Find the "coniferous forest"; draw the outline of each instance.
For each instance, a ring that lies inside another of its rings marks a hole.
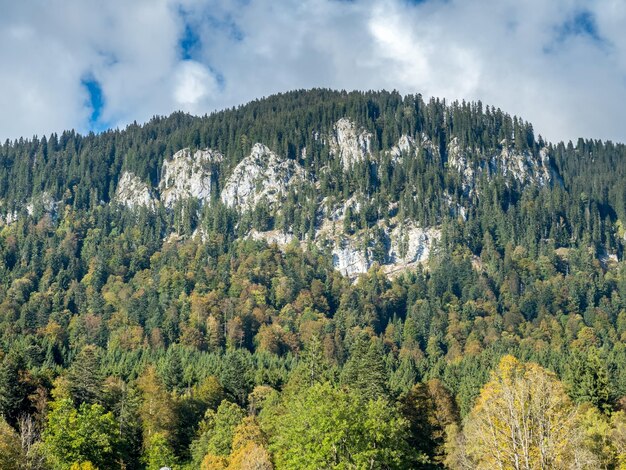
[[[585,139],[564,143],[547,143],[530,123],[482,103],[448,102],[392,92],[349,92],[302,89],[200,117],[177,113],[117,130],[83,136],[73,131],[6,142],[0,146],[0,463],[2,469],[406,469],[626,469],[626,145]],[[116,197],[122,174],[131,172],[150,188],[158,188],[166,161],[183,148],[218,150],[209,197],[131,207]],[[258,141],[308,175],[288,186],[278,205],[265,198],[247,209],[226,204],[219,196],[232,173]],[[390,276],[384,270],[386,237],[380,225],[397,219],[439,231],[426,260]],[[348,277],[335,269],[332,249],[315,239],[330,210],[352,199],[340,223],[372,261],[366,273]],[[339,119],[348,119],[370,136],[368,156],[346,170],[327,138]],[[546,179],[499,170],[491,157],[506,151],[519,156],[527,174],[541,163]],[[248,236],[252,231],[290,234],[290,243],[277,244]],[[425,144],[411,151],[390,152],[403,135]]]

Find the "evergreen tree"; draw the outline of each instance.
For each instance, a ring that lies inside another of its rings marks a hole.
[[[71,396],[76,406],[82,403],[92,404],[95,403],[101,403],[101,395],[104,383],[104,380],[101,373],[99,354],[98,348],[92,345],[88,345],[83,347],[73,362],[68,372],[68,376]]]

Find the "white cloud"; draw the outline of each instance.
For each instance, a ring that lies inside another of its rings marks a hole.
[[[406,0],[358,0],[351,2],[331,0],[115,0],[32,0],[21,2],[0,1],[0,63],[0,138],[26,136],[71,128],[87,131],[91,112],[87,93],[80,80],[88,74],[100,82],[105,103],[100,120],[114,126],[181,109],[199,114],[293,88],[326,87],[345,89],[390,89],[450,99],[481,100],[532,121],[536,131],[551,139],[574,139],[580,136],[626,141],[624,102],[626,98],[626,6],[622,0],[527,0],[485,0],[480,2],[429,0],[413,5]],[[189,21],[198,39],[192,58],[182,56],[179,41],[185,30],[185,21]],[[593,35],[572,23],[582,11],[592,20]]]
[[[214,96],[218,88],[217,80],[206,67],[195,61],[187,60],[180,63],[176,72],[174,96],[176,102],[182,110],[193,112],[202,112],[201,105],[204,105],[206,110],[206,100]]]
[[[374,40],[375,57],[389,59],[390,63],[379,67],[388,69],[388,75],[395,84],[395,88],[406,90],[418,90],[427,95],[462,99],[472,94],[479,84],[480,76],[480,63],[471,49],[455,43],[446,43],[437,25],[433,25],[427,21],[412,20],[410,11],[390,4],[375,8],[369,21],[368,26]]]

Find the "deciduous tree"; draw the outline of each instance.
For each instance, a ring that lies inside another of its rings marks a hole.
[[[467,419],[464,428],[466,446],[465,451],[476,469],[491,469],[495,468],[521,470],[531,470],[537,468],[567,469],[576,468],[592,468],[587,466],[597,461],[584,449],[581,431],[579,427],[577,411],[566,394],[563,385],[554,374],[533,363],[521,363],[512,356],[504,356],[488,383],[482,388],[476,404]]]

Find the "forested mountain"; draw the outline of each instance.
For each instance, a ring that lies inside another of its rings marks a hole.
[[[396,93],[311,90],[277,95],[199,118],[177,113],[118,130],[84,136],[72,132],[4,143],[0,153],[0,468],[58,469],[119,468],[227,469],[316,468],[626,468],[626,270],[623,258],[626,224],[626,145],[581,139],[575,143],[546,143],[527,122],[481,103],[453,103]]]

